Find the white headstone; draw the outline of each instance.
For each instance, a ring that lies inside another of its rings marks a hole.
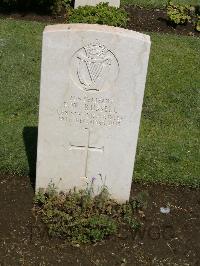
[[[47,187],[51,181],[57,188],[65,191],[76,187],[80,189],[93,184],[95,194],[105,185],[113,198],[121,202],[128,201],[131,187],[133,170],[143,99],[150,47],[150,37],[140,33],[119,28],[97,25],[74,24],[47,26],[44,31],[43,38],[40,104],[38,145],[36,190]]]
[[[87,5],[92,6],[96,6],[98,4],[102,2],[109,3],[110,6],[119,7],[120,5],[120,0],[75,0],[75,5],[74,7],[76,8],[80,6],[83,6]]]

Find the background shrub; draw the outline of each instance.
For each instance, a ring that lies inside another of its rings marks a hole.
[[[167,9],[167,13],[169,20],[173,23],[178,24],[182,24],[186,23],[191,20],[190,13],[190,6],[188,5],[178,5],[180,4],[174,5],[171,0],[168,1]]]
[[[121,8],[117,8],[109,6],[108,5],[107,3],[100,3],[99,5],[95,6],[88,6],[80,7],[76,9],[71,9],[68,14],[68,22],[71,23],[82,23],[97,24],[101,24],[113,26],[125,27],[127,23],[128,19],[128,16],[125,10]]]
[[[200,5],[193,6],[191,5],[184,5],[176,4],[176,5],[171,1],[173,0],[169,0],[167,6],[167,15],[170,22],[175,25],[182,24],[186,24],[187,22],[191,22],[194,26],[197,31],[200,31]]]

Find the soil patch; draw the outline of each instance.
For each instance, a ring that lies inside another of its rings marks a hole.
[[[162,185],[144,185],[133,183],[131,197],[135,197],[139,193],[143,192],[148,193],[147,208],[143,212],[139,213],[143,225],[139,231],[121,230],[117,236],[111,237],[102,242],[97,243],[93,245],[73,246],[63,240],[48,237],[46,230],[43,224],[33,216],[32,209],[34,192],[29,177],[9,176],[0,175],[0,265],[105,265],[181,265],[200,265],[200,214],[199,210],[200,206],[200,190],[181,187],[174,187]],[[170,213],[164,214],[160,212],[160,207],[168,206],[170,206]]]
[[[127,6],[126,9],[129,14],[129,20],[128,27],[126,28],[137,31],[155,32],[159,32],[176,34],[183,35],[195,36],[200,36],[200,33],[195,30],[193,25],[190,23],[185,24],[187,25],[179,25],[175,26],[170,24],[167,19],[167,17],[166,10],[162,9],[148,9],[140,8],[132,6]]]
[[[182,35],[195,36],[200,36],[200,33],[196,31],[191,23],[187,23],[186,25],[179,25],[175,26],[170,24],[167,20],[167,15],[165,9],[147,9],[135,6],[130,5],[128,6],[124,6],[129,15],[129,21],[127,27],[128,29],[141,32],[158,32],[174,34]],[[66,17],[64,13],[57,17],[48,15],[40,15],[35,13],[27,12],[20,12],[14,13],[0,13],[0,17],[4,17],[12,19],[22,20],[35,21],[43,22],[51,24],[62,23],[66,23]]]

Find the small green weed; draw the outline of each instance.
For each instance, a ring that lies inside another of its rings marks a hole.
[[[92,197],[87,190],[78,191],[75,189],[66,194],[62,193],[58,193],[50,187],[45,191],[39,191],[36,195],[34,200],[35,204],[34,210],[36,214],[40,215],[42,220],[47,226],[49,235],[52,236],[64,238],[72,243],[87,243],[100,241],[106,238],[106,237],[117,233],[121,223],[126,224],[133,230],[138,229],[140,225],[134,214],[134,210],[137,206],[131,203],[120,204],[109,198],[108,192],[105,193],[105,187],[98,196]]]
[[[70,9],[68,12],[68,22],[71,23],[80,23],[99,24],[108,25],[112,26],[125,27],[127,23],[128,19],[128,15],[125,10],[121,8],[117,8],[109,6],[108,7],[108,3],[101,3],[96,6],[89,6],[79,7],[76,9]]]
[[[148,206],[148,202],[149,196],[148,191],[142,191],[139,193],[138,194],[134,201],[136,202],[136,207],[139,208],[146,209]]]

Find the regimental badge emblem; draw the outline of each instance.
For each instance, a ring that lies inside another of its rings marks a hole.
[[[117,78],[119,70],[119,66],[118,61],[114,54],[98,41],[94,42],[95,43],[90,43],[77,51],[74,55],[72,59],[72,78],[83,90],[88,91],[100,91],[109,88]]]

